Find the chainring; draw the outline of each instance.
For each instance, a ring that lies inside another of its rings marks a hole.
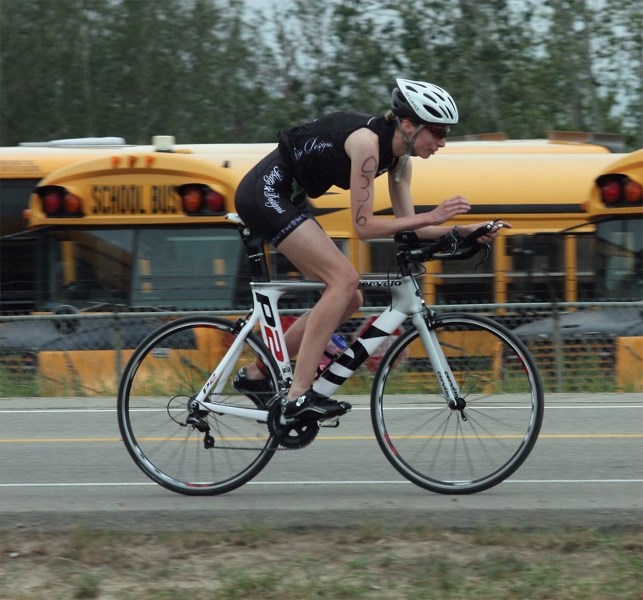
[[[270,432],[279,443],[282,446],[287,449],[300,449],[310,444],[315,438],[319,431],[319,425],[316,420],[308,421],[302,421],[287,425],[280,424],[281,410],[281,402],[275,402],[270,408],[268,414],[268,427]]]

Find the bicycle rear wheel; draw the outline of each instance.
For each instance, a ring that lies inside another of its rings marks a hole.
[[[229,320],[212,317],[186,317],[169,323],[148,336],[133,353],[122,375],[118,398],[118,421],[123,440],[133,460],[148,477],[172,491],[190,495],[211,495],[225,493],[242,485],[258,474],[270,460],[278,444],[270,434],[267,423],[232,415],[201,411],[195,416],[200,427],[194,428],[188,420],[190,413],[189,403],[200,390],[237,335]],[[261,340],[252,333],[244,342],[242,351],[217,402],[245,408],[257,408],[253,401],[235,391],[231,385],[233,377],[241,366],[249,364],[258,358],[264,361],[277,391],[277,369],[274,360]],[[206,439],[205,429],[211,441]]]
[[[482,491],[500,483],[514,472],[531,452],[540,431],[544,409],[543,387],[534,362],[524,345],[508,330],[490,319],[474,315],[448,314],[435,318],[434,329],[466,405],[462,411],[449,408],[417,331],[414,327],[399,337],[384,356],[374,380],[371,399],[371,418],[376,438],[386,457],[401,474],[417,485],[434,492],[449,494],[468,494]]]

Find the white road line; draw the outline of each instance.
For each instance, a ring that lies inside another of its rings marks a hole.
[[[385,485],[412,484],[405,480],[393,480],[327,481],[321,480],[319,481],[252,481],[245,484],[251,486],[295,486],[348,485]],[[0,488],[24,488],[47,487],[123,487],[154,486],[159,485],[153,482],[117,482],[109,483],[87,482],[84,483],[0,483]],[[523,480],[511,479],[501,483],[506,484],[628,484],[632,483],[639,484],[643,483],[643,479],[591,479],[569,480],[552,479],[542,480]]]

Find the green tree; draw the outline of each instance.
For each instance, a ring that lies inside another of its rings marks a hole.
[[[380,114],[386,107],[395,76],[428,80],[447,88],[455,97],[462,115],[456,134],[503,131],[511,137],[541,137],[546,129],[604,130],[626,135],[630,147],[643,147],[643,6],[639,0],[545,0],[538,2],[523,0],[282,0],[265,10],[253,11],[251,0],[5,0],[0,7],[0,145],[10,145],[22,141],[93,135],[124,135],[130,142],[147,143],[154,134],[174,134],[181,143],[274,141],[276,130],[336,109],[356,109]]]
[[[100,129],[119,133],[134,143],[149,143],[152,135],[169,133],[181,124],[181,108],[178,100],[181,96],[181,79],[183,71],[181,63],[177,58],[184,34],[181,25],[184,19],[182,4],[179,0],[156,0],[152,2],[142,2],[138,0],[122,0],[117,3],[104,3],[103,28],[100,34],[100,51],[92,55],[92,72],[95,92],[96,120]]]
[[[0,71],[2,79],[0,89],[0,132],[4,143],[80,134],[92,129],[91,90],[86,82],[87,59],[91,44],[90,32],[84,25],[88,12],[86,0],[62,0],[55,2],[44,0],[32,0],[28,2],[10,0],[2,5],[0,16]]]

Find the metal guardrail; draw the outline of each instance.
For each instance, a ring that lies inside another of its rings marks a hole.
[[[437,312],[464,312],[471,311],[476,312],[485,311],[496,312],[500,310],[505,310],[519,313],[532,310],[543,311],[547,313],[567,309],[627,308],[643,310],[643,301],[593,301],[591,302],[541,302],[501,303],[480,303],[437,305],[433,307]],[[7,322],[41,320],[59,320],[92,319],[109,315],[115,318],[155,317],[176,317],[207,314],[227,317],[243,315],[248,311],[245,307],[233,310],[211,310],[153,311],[119,310],[107,312],[80,312],[69,314],[0,315],[0,324]],[[383,306],[364,306],[356,312],[366,314],[376,314],[382,311]],[[285,315],[298,315],[306,313],[310,308],[301,309],[285,309],[280,312]]]

